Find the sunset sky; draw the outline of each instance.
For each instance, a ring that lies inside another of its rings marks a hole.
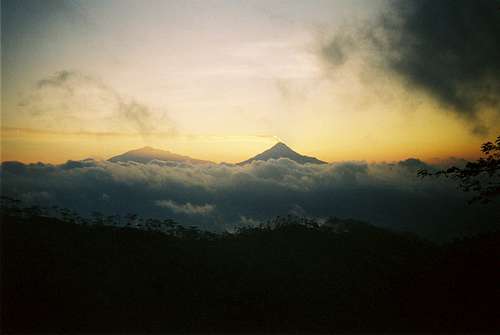
[[[443,87],[447,72],[430,68],[435,76],[417,76],[402,60],[413,49],[396,43],[394,31],[379,25],[381,15],[398,15],[387,1],[99,1],[49,1],[2,1],[2,160],[39,161],[56,163],[90,157],[106,159],[114,155],[148,145],[201,159],[231,162],[241,161],[262,151],[278,141],[283,141],[298,152],[327,161],[355,160],[390,161],[413,157],[429,160],[451,156],[469,158],[477,155],[480,144],[500,134],[498,93],[492,93],[498,86],[498,61],[482,62],[492,68],[479,69],[476,76],[452,72],[453,85]],[[450,49],[443,52],[458,68],[467,70],[467,55],[457,63]],[[487,33],[482,44],[492,42]],[[478,95],[489,103],[476,102]]]

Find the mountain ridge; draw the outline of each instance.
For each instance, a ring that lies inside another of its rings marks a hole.
[[[194,164],[204,164],[213,163],[213,162],[205,160],[196,159],[191,157],[170,152],[170,151],[159,149],[154,148],[149,146],[146,146],[141,148],[133,150],[128,151],[122,154],[114,156],[108,159],[108,161],[113,162],[128,162],[132,161],[145,164],[150,162],[154,160],[171,161]]]
[[[141,148],[128,151],[124,153],[111,157],[106,161],[115,162],[134,162],[146,164],[154,160],[169,161],[179,162],[193,164],[216,164],[211,161],[198,159],[183,155],[178,154],[165,150],[155,148],[148,146],[146,146]],[[301,155],[282,142],[279,142],[268,149],[246,160],[234,164],[224,163],[220,163],[223,164],[236,165],[240,166],[248,164],[254,161],[266,161],[273,159],[287,158],[300,164],[304,164],[308,163],[313,164],[326,164],[328,163],[311,156]]]

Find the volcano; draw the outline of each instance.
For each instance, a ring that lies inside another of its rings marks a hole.
[[[237,165],[244,165],[250,163],[254,161],[266,161],[272,159],[287,158],[301,164],[311,163],[312,164],[327,164],[327,162],[322,161],[314,157],[302,155],[296,152],[282,142],[279,142],[269,149],[247,160],[237,163]]]
[[[145,164],[149,162],[154,160],[169,161],[179,162],[193,164],[203,164],[212,163],[212,162],[204,160],[195,159],[190,157],[177,154],[173,153],[169,151],[158,149],[150,147],[144,147],[139,149],[129,151],[117,156],[112,157],[107,161],[116,162],[131,162],[131,161]]]

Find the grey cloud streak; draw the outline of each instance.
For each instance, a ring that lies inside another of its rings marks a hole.
[[[71,208],[87,215],[93,211],[100,211],[106,214],[119,214],[136,213],[146,217],[173,218],[186,225],[197,225],[204,229],[219,231],[230,229],[245,223],[262,221],[279,215],[298,214],[316,217],[336,216],[364,220],[377,225],[415,232],[438,239],[484,229],[498,221],[498,211],[486,211],[480,206],[466,206],[467,195],[460,192],[452,181],[420,179],[415,174],[425,163],[415,159],[392,164],[387,163],[371,164],[360,162],[350,162],[320,165],[301,165],[287,159],[259,161],[243,166],[231,166],[211,164],[196,165],[155,162],[147,164],[131,163],[117,163],[88,160],[57,165],[41,164],[3,163],[1,167],[3,194],[46,206],[57,205]]]
[[[57,131],[66,128],[57,121],[71,120],[70,127],[79,127],[87,131],[95,131],[96,126],[107,126],[120,128],[120,124],[128,126],[134,131],[145,136],[159,128],[166,133],[175,133],[175,127],[171,120],[167,118],[165,113],[158,115],[152,112],[151,108],[131,98],[127,98],[105,83],[100,79],[77,71],[63,70],[38,81],[33,92],[19,104],[21,110],[29,113],[32,117],[41,119],[43,128],[45,122],[51,126],[57,125]],[[102,131],[120,130],[122,129],[98,129]]]

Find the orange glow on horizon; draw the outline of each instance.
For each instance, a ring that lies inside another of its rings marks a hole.
[[[46,131],[16,128],[2,128],[2,161],[20,161],[26,163],[44,162],[56,164],[63,163],[69,160],[76,160],[88,158],[101,159],[106,159],[133,149],[149,146],[200,159],[213,161],[217,163],[223,162],[234,163],[247,159],[267,149],[280,140],[277,136],[256,135],[232,136],[199,135],[168,137],[161,133],[148,135],[146,138],[137,134],[76,132],[75,133]],[[412,157],[428,161],[452,157],[468,159],[475,159],[479,156],[479,147],[482,141],[478,139],[475,143],[455,148],[427,146],[416,146],[410,150],[405,146],[395,144],[388,149],[377,149],[362,147],[356,147],[352,144],[341,146],[320,145],[309,148],[302,144],[287,143],[293,149],[301,154],[312,156],[328,162],[345,161],[387,162],[400,160]]]

